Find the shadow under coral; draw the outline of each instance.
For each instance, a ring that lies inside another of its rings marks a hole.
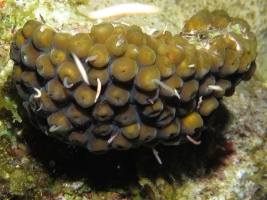
[[[37,159],[51,175],[54,179],[62,177],[70,181],[78,181],[85,180],[90,187],[103,190],[104,189],[112,187],[126,188],[132,185],[137,185],[140,177],[147,177],[154,181],[158,176],[169,178],[171,174],[175,180],[181,180],[181,174],[186,174],[193,177],[197,175],[204,175],[208,173],[213,169],[221,165],[221,159],[233,152],[231,148],[228,148],[228,142],[223,133],[224,129],[228,123],[231,115],[222,103],[209,119],[205,119],[208,126],[207,130],[203,131],[201,137],[202,144],[198,146],[188,143],[177,146],[167,146],[159,145],[156,147],[163,164],[159,164],[153,154],[151,148],[143,147],[126,151],[121,151],[113,150],[101,155],[91,154],[85,149],[68,145],[61,142],[54,138],[48,137],[29,126],[24,134],[23,138],[27,144],[30,150],[30,155]]]

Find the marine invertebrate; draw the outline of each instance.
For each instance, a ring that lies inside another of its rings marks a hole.
[[[148,4],[136,3],[125,3],[117,5],[102,9],[103,10],[98,10],[94,12],[88,13],[88,12],[85,6],[80,6],[76,9],[80,12],[90,18],[95,19],[101,19],[108,18],[111,16],[121,16],[133,14],[150,14],[159,12],[159,8],[153,5]]]
[[[23,28],[18,30],[13,41],[10,54],[15,63],[14,78],[16,82],[18,93],[23,100],[23,104],[33,124],[47,135],[56,137],[64,141],[84,146],[90,151],[97,153],[104,152],[111,149],[127,149],[142,145],[153,146],[159,143],[167,145],[176,145],[188,140],[195,144],[200,144],[199,135],[205,124],[204,118],[208,117],[218,106],[218,101],[225,95],[229,96],[233,94],[235,87],[243,80],[249,80],[256,68],[256,40],[247,23],[241,19],[229,17],[224,11],[216,11],[210,12],[204,9],[188,20],[180,34],[173,35],[167,31],[150,35],[144,33],[140,27],[134,25],[130,26],[120,25],[115,26],[109,23],[103,23],[93,26],[90,33],[79,33],[72,35],[57,32],[48,26],[36,21],[28,21]],[[225,20],[221,24],[220,16]]]

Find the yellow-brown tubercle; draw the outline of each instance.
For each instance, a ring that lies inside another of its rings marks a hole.
[[[72,35],[55,31],[52,27],[34,20],[30,20],[16,33],[11,46],[10,56],[15,62],[13,75],[18,93],[22,100],[30,119],[35,126],[47,135],[56,137],[64,141],[86,147],[91,152],[100,153],[112,149],[128,149],[142,145],[152,146],[159,143],[166,144],[178,144],[186,140],[199,144],[195,140],[203,129],[205,124],[205,120],[217,108],[222,97],[232,95],[236,87],[240,81],[250,79],[256,68],[255,64],[257,43],[254,33],[250,31],[249,25],[243,20],[230,17],[225,11],[217,10],[210,12],[206,10],[202,10],[188,20],[180,34],[174,35],[167,31],[161,32],[157,31],[151,35],[144,33],[141,28],[135,25],[130,26],[120,25],[115,26],[110,23],[101,23],[92,27],[90,33],[79,33]]]

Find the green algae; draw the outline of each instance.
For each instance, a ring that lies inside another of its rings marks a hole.
[[[36,186],[35,183],[34,178],[30,175],[26,174],[24,170],[18,169],[13,169],[15,170],[10,173],[10,179],[13,184],[11,184],[10,191],[12,193],[16,195],[24,195],[27,190],[32,188]]]
[[[1,147],[0,145],[0,193],[2,198],[6,199],[10,197],[10,193],[13,196],[21,197],[26,195],[26,193],[29,197],[35,195],[30,192],[33,188],[36,188],[38,183],[38,188],[44,186],[44,184],[47,184],[48,179],[49,179],[47,175],[40,173],[36,173],[36,170],[41,169],[40,166],[35,163],[31,161],[33,160],[26,157],[26,148],[20,145],[16,149],[11,147],[10,143],[6,135],[0,138]]]
[[[0,137],[6,135],[9,137],[11,142],[15,144],[14,140],[15,138],[13,133],[15,132],[15,128],[12,126],[14,122],[23,122],[17,110],[18,106],[16,102],[10,96],[9,92],[5,91],[5,87],[6,88],[13,84],[10,80],[13,68],[9,58],[9,46],[13,36],[13,32],[16,26],[21,26],[23,22],[21,19],[33,18],[33,12],[29,12],[29,10],[25,9],[20,9],[17,5],[15,1],[5,1],[4,7],[1,9],[0,16],[0,30],[1,34],[0,39],[0,50],[1,48],[0,55],[0,110],[4,109],[8,111],[12,114],[12,119],[9,120],[9,115],[5,112],[1,112],[0,119]],[[33,3],[29,8],[33,11],[36,7],[38,3]],[[16,15],[13,14],[12,10],[16,10]]]

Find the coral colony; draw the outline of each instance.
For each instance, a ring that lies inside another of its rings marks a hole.
[[[240,81],[250,79],[256,68],[255,62],[257,45],[255,35],[251,32],[248,24],[242,19],[230,17],[225,11],[221,10],[212,11],[202,10],[189,19],[180,33],[173,34],[166,30],[162,31],[155,31],[152,35],[145,34],[139,26],[107,23],[102,22],[92,27],[90,33],[77,33],[73,35],[56,30],[40,21],[30,20],[20,29],[16,32],[12,45],[10,55],[14,62],[14,77],[18,94],[21,98],[24,106],[33,125],[47,135],[58,138],[65,142],[84,146],[91,152],[100,153],[113,149],[125,150],[143,145],[150,146],[156,156],[155,145],[160,143],[164,145],[177,145],[183,142],[188,141],[196,145],[200,144],[199,136],[209,116],[218,107],[220,99],[224,96],[231,96]]]

